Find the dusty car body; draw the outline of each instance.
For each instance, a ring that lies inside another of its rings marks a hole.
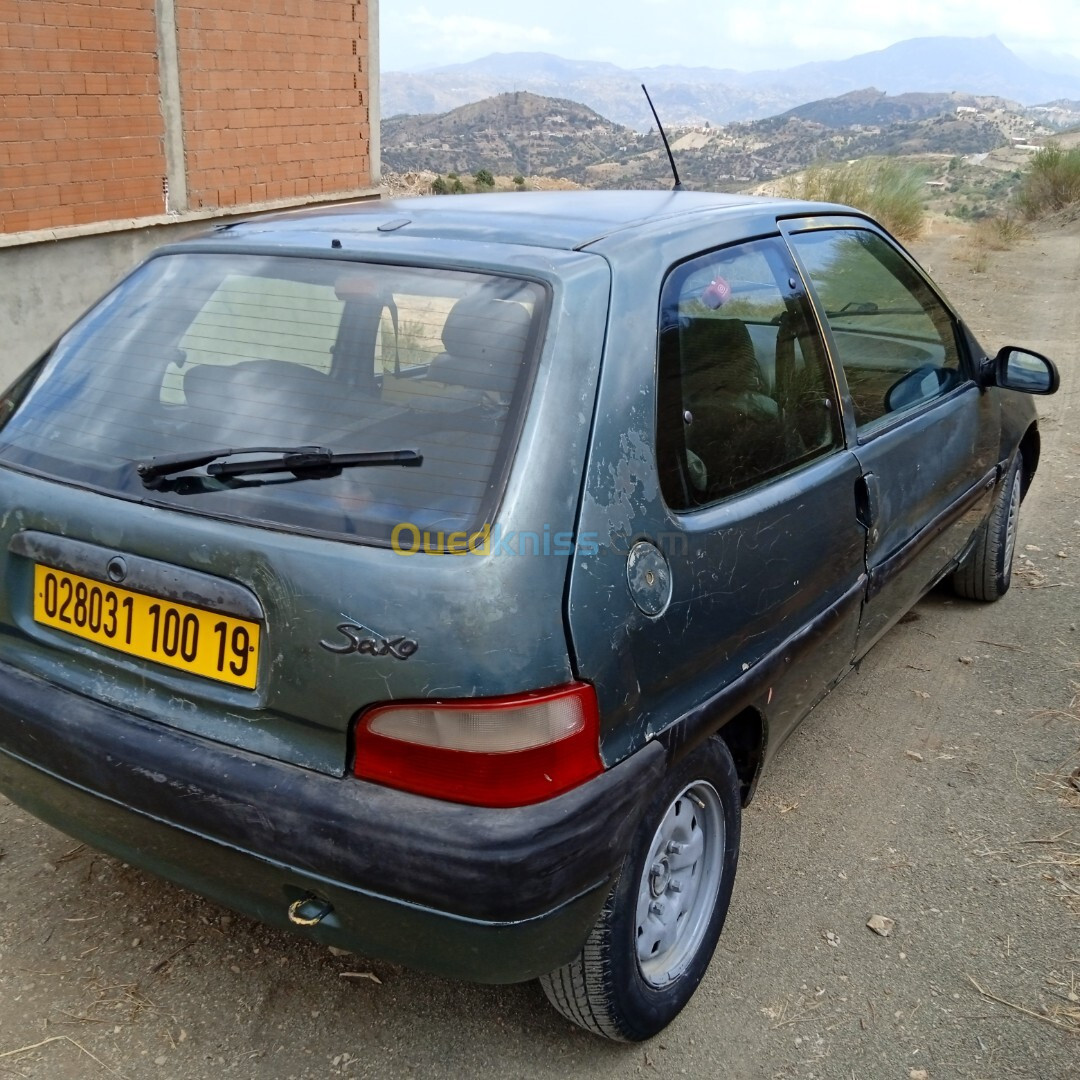
[[[254,917],[337,946],[468,979],[506,983],[540,976],[555,1007],[590,1030],[616,1038],[647,1038],[682,1009],[707,967],[728,906],[737,861],[740,812],[765,764],[804,715],[923,594],[950,575],[962,595],[992,601],[1008,588],[1018,508],[1038,465],[1039,435],[1030,393],[1053,393],[1058,376],[1046,358],[1010,347],[990,359],[922,271],[878,225],[847,207],[699,194],[608,192],[422,199],[254,219],[157,252],[81,320],[0,399],[0,791],[59,829]]]

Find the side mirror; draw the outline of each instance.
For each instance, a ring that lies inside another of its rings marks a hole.
[[[1058,389],[1060,380],[1059,374],[1053,362],[1040,354],[1017,347],[1007,346],[1002,348],[992,362],[993,383],[999,387],[1025,393],[1040,395],[1051,395]]]

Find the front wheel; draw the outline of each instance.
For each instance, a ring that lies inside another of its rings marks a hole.
[[[549,1001],[563,1015],[585,1029],[616,1040],[635,1041],[651,1037],[668,1025],[687,1003],[707,970],[726,916],[735,877],[741,828],[741,807],[737,774],[726,744],[716,736],[678,763],[666,776],[642,820],[603,909],[581,952],[573,961],[540,980]]]
[[[973,549],[952,576],[953,590],[963,598],[989,602],[999,599],[1010,587],[1024,477],[1022,454],[1018,450],[996,495],[990,514],[979,530]]]

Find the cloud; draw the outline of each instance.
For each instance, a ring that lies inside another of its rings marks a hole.
[[[1008,46],[1080,54],[1080,25],[1074,0],[906,0],[903,4],[878,5],[868,19],[865,0],[756,0],[750,5],[692,3],[688,0],[621,0],[618,17],[613,17],[609,5],[584,3],[580,0],[550,0],[523,10],[521,20],[475,16],[475,0],[401,0],[381,3],[383,70],[413,69],[474,59],[493,52],[550,51],[572,59],[601,58],[629,67],[671,63],[747,69],[784,67],[812,59],[838,59],[882,48],[908,38],[936,35],[981,36],[995,34]]]
[[[384,22],[397,23],[401,38],[407,42],[411,68],[429,62],[444,64],[475,58],[494,52],[525,51],[552,47],[558,40],[551,31],[541,25],[526,25],[463,14],[434,14],[424,6],[408,14],[395,13],[383,15]]]
[[[771,50],[776,60],[767,66],[779,66],[794,58],[839,58],[882,48],[906,38],[941,35],[975,37],[995,35],[1009,45],[1041,45],[1075,53],[1080,50],[1080,20],[1076,18],[1075,0],[1026,0],[1021,5],[1014,0],[908,0],[903,4],[876,7],[872,20],[865,17],[865,0],[764,0],[755,7],[726,10],[723,17],[709,16],[717,41],[728,41],[754,54],[759,63]],[[744,56],[737,65],[746,66]]]

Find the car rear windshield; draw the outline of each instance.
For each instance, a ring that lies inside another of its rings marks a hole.
[[[399,524],[410,523],[430,536],[472,530],[490,520],[508,465],[546,306],[545,287],[515,278],[452,270],[250,254],[178,253],[152,258],[65,335],[34,378],[23,379],[0,405],[0,461],[113,494],[247,521],[386,542]],[[136,465],[165,455],[250,447],[320,446],[339,454],[411,449],[423,456],[421,467],[357,467],[313,473],[211,477],[202,468],[182,470],[145,487]]]

